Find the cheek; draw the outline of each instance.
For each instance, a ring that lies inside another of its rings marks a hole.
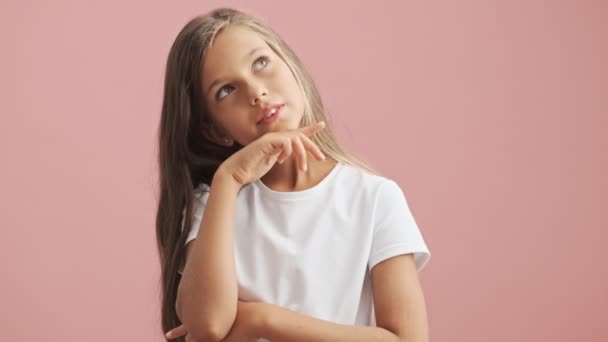
[[[299,106],[303,103],[303,97],[297,82],[291,73],[291,71],[286,67],[281,74],[279,86],[281,87],[281,91],[283,96],[288,96],[288,100],[293,102]]]
[[[293,87],[296,83],[291,72],[289,68],[285,63],[282,63],[274,69],[272,73],[272,77],[276,82],[279,87],[284,90],[288,90],[291,93]]]

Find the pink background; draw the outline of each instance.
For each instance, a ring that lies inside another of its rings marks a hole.
[[[154,224],[157,188],[156,143],[165,60],[172,41],[189,18],[220,5],[234,6],[261,17],[283,36],[303,60],[315,78],[341,141],[401,185],[434,257],[420,274],[427,302],[432,341],[608,341],[607,219],[608,163],[608,5],[603,1],[391,1],[326,3],[262,1],[11,1],[0,4],[0,62],[1,236],[0,328],[5,341],[163,341],[159,325],[159,269],[155,247]]]

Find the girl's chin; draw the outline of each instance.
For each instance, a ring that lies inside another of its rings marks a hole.
[[[297,123],[294,123],[283,119],[279,117],[276,121],[266,125],[258,126],[259,131],[264,133],[271,132],[279,132],[298,129],[298,127]]]
[[[249,143],[250,143],[258,139],[267,133],[274,132],[279,132],[290,131],[295,130],[299,128],[297,123],[281,121],[277,120],[277,121],[269,125],[261,126],[256,127],[257,129],[252,139]]]

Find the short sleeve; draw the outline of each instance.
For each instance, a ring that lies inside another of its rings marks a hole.
[[[202,183],[194,190],[194,196],[192,216],[192,220],[186,240],[184,244],[184,249],[186,244],[193,240],[197,237],[202,219],[204,210],[206,205],[209,194],[209,186],[203,183]],[[182,212],[181,229],[183,232],[185,222],[186,208],[184,208]],[[178,273],[182,274],[185,264],[181,264],[178,270]]]
[[[399,255],[413,253],[417,271],[421,271],[430,259],[431,255],[419,228],[412,215],[403,192],[397,183],[391,180],[388,180],[379,186],[373,222],[374,222],[372,243],[368,265],[370,270],[377,264],[389,258]]]

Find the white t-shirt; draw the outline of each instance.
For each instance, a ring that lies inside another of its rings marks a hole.
[[[239,300],[268,302],[307,315],[337,323],[353,325],[375,325],[370,270],[381,261],[401,254],[414,253],[416,268],[419,272],[430,259],[430,252],[410,211],[402,190],[397,183],[384,177],[371,175],[355,167],[338,163],[322,181],[312,188],[295,192],[278,192],[270,189],[259,180],[242,187],[237,196],[235,223],[235,263],[238,282]],[[205,183],[197,186],[192,223],[186,243],[197,237],[209,189]]]

